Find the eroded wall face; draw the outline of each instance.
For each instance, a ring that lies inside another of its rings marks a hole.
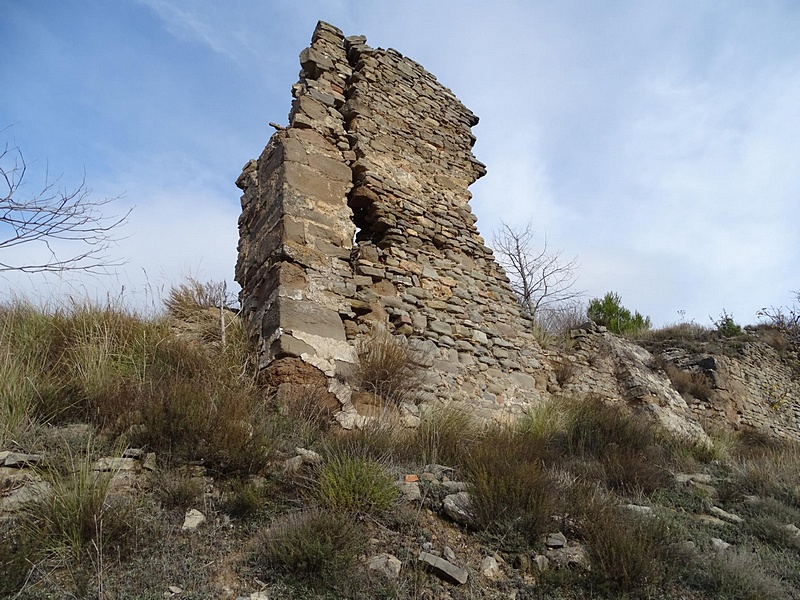
[[[288,127],[275,133],[260,158],[247,164],[237,183],[243,191],[237,280],[242,286],[242,310],[260,344],[263,365],[284,356],[300,357],[332,376],[341,364],[355,361],[354,342],[377,324],[414,340],[431,359],[434,376],[429,389],[432,395],[470,401],[483,410],[530,401],[546,383],[540,376],[540,349],[529,333],[530,323],[522,316],[506,278],[476,229],[468,188],[486,169],[472,154],[477,117],[420,65],[395,51],[369,48],[364,37],[345,38],[337,28],[320,22],[314,33],[311,46],[302,52],[300,80],[293,88],[294,99]],[[502,382],[503,394],[486,391],[489,380]]]

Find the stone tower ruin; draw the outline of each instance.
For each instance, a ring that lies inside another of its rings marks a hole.
[[[257,340],[262,368],[280,359],[297,358],[333,379],[342,366],[356,361],[355,342],[377,325],[411,339],[428,355],[434,380],[429,387],[431,396],[468,402],[479,413],[529,403],[547,383],[541,378],[538,347],[503,272],[479,234],[469,204],[469,186],[487,170],[472,154],[477,117],[420,65],[396,51],[370,48],[364,36],[345,37],[339,29],[321,21],[314,30],[311,45],[300,53],[300,80],[292,87],[293,101],[287,128],[278,128],[259,158],[248,162],[236,184],[243,191],[236,279],[242,287],[241,310]],[[345,413],[350,409],[346,395],[340,397]]]

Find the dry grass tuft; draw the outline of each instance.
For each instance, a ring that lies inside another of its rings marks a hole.
[[[334,511],[309,509],[280,516],[258,535],[258,548],[255,559],[257,568],[264,573],[274,572],[294,578],[311,587],[319,589],[346,575],[366,545],[366,538],[363,528],[351,517]],[[262,578],[268,579],[268,575],[261,574]]]
[[[359,342],[357,346],[359,365],[355,375],[357,386],[381,399],[391,405],[398,406],[403,403],[417,404],[420,391],[426,380],[426,359],[406,338],[392,335],[384,329],[376,327],[370,335]]]

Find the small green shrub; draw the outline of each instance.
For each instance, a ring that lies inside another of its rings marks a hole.
[[[717,333],[724,338],[731,338],[743,335],[744,331],[741,326],[734,321],[733,317],[723,310],[722,314],[716,320],[712,318],[711,320]]]
[[[588,318],[599,324],[607,327],[611,332],[621,335],[638,333],[651,327],[650,318],[642,316],[638,311],[632,313],[622,306],[620,295],[609,291],[602,299],[592,299],[588,305],[587,314]]]
[[[293,577],[314,588],[322,588],[338,578],[345,577],[365,547],[367,539],[363,528],[351,517],[335,511],[310,509],[281,516],[275,519],[270,526],[258,535],[258,548],[254,557],[256,567],[261,570]]]
[[[325,461],[317,470],[312,489],[312,496],[320,505],[328,509],[371,512],[384,511],[392,507],[397,499],[399,493],[384,465],[370,458],[346,452],[335,452],[328,455]]]

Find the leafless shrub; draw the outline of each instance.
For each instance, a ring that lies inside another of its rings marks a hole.
[[[576,368],[573,362],[563,357],[562,360],[556,363],[554,363],[553,368],[557,383],[562,386],[570,381],[576,373]]]
[[[530,222],[522,230],[503,223],[493,237],[492,245],[497,254],[497,260],[510,278],[512,288],[524,310],[530,318],[536,318],[542,309],[571,302],[582,296],[583,292],[573,289],[576,279],[577,259],[565,260],[560,252],[550,252],[546,238],[540,246],[535,241],[535,233]]]
[[[130,210],[121,217],[106,216],[102,213],[115,199],[93,199],[84,179],[75,189],[59,189],[59,179],[52,180],[47,172],[41,188],[31,196],[20,197],[29,168],[20,149],[10,147],[6,144],[0,151],[0,232],[0,251],[23,245],[38,251],[39,259],[32,259],[19,263],[0,262],[0,271],[45,272],[58,272],[73,270],[96,272],[122,263],[107,258],[106,253],[116,240],[114,234],[127,220]],[[62,247],[76,248],[66,256],[59,255]]]
[[[586,305],[578,299],[549,306],[541,307],[537,313],[536,320],[539,327],[545,331],[557,337],[563,337],[568,335],[569,331],[578,327],[587,321],[586,310]]]

